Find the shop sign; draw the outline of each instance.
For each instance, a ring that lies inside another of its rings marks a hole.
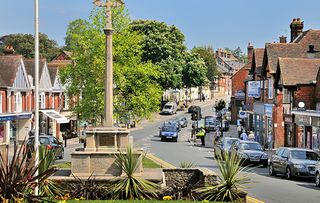
[[[21,115],[8,115],[0,116],[0,121],[9,121],[14,120],[27,119],[31,118],[32,114],[23,114]]]
[[[254,104],[254,108],[252,109],[254,109],[254,113],[256,114],[263,115],[264,113],[264,107],[263,103],[259,103],[255,102]]]
[[[239,111],[239,118],[246,118],[247,116],[247,112],[245,111]]]
[[[284,122],[289,123],[293,123],[293,119],[292,115],[284,115]]]
[[[296,114],[295,117],[295,122],[299,125],[306,125],[306,126],[310,125],[310,117],[305,115],[300,115]]]
[[[244,99],[245,97],[245,92],[244,94],[243,90],[240,90],[235,93],[235,98],[238,99]]]
[[[273,105],[271,104],[266,104],[264,105],[265,109],[264,108],[265,112],[265,115],[268,117],[272,117],[273,109]]]
[[[260,86],[260,81],[248,81],[248,97],[250,97],[259,98],[260,96],[261,87]]]

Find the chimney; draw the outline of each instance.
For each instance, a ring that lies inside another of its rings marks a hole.
[[[282,35],[281,37],[280,35],[280,43],[287,43],[287,37]]]
[[[14,54],[15,51],[12,45],[7,45],[3,51],[4,54],[6,55],[10,55]]]
[[[299,18],[294,18],[291,23],[290,25],[291,33],[291,42],[292,42],[302,33],[304,25],[304,22]]]
[[[253,53],[253,49],[254,49],[253,45],[249,42],[247,48],[247,56],[249,64],[251,61],[252,63]]]

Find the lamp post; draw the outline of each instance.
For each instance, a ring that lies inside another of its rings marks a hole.
[[[94,0],[93,2],[95,6],[102,7],[106,7],[106,22],[104,30],[105,36],[106,34],[105,49],[105,56],[104,87],[104,117],[103,126],[106,127],[113,127],[113,67],[112,46],[112,38],[113,30],[112,26],[111,9],[113,7],[120,6],[124,4],[123,0],[117,0],[113,1],[109,0],[106,0],[106,2],[102,2],[101,0]]]

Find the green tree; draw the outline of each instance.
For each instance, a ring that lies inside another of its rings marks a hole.
[[[225,50],[233,54],[234,58],[235,57],[240,61],[244,63],[245,63],[249,62],[247,60],[247,55],[244,54],[240,47],[238,47],[234,50],[227,48],[225,48]]]
[[[33,58],[34,56],[34,36],[30,34],[23,34],[19,33],[21,34],[11,34],[4,38],[3,45],[1,45],[2,49],[2,51],[4,47],[8,45],[12,45],[16,52],[17,53],[22,55],[26,58]],[[60,50],[60,49],[56,41],[49,39],[47,35],[43,33],[39,33],[39,49],[40,57],[45,58],[49,61],[50,61],[59,54]]]
[[[114,114],[119,120],[129,115],[137,120],[141,118],[149,117],[151,113],[158,110],[159,98],[161,94],[160,86],[156,82],[160,76],[159,68],[151,63],[141,61],[142,49],[142,37],[138,33],[131,31],[129,25],[130,19],[125,8],[121,7],[113,10],[113,15],[114,33],[113,37],[114,77],[115,88],[114,93]],[[69,24],[67,33],[66,42],[68,49],[72,51],[73,55],[74,66],[70,66],[62,70],[60,74],[63,83],[67,84],[67,92],[69,96],[81,95],[80,101],[73,110],[77,113],[81,115],[83,119],[90,119],[97,120],[102,117],[104,109],[103,100],[104,90],[103,83],[104,79],[105,57],[105,36],[103,31],[105,19],[105,14],[103,9],[94,9],[92,12],[88,21],[81,19],[75,20]]]
[[[154,64],[161,66],[162,74],[158,81],[164,90],[165,89],[173,88],[174,89],[183,87],[182,74],[183,65],[185,62],[185,54],[187,53],[187,49],[185,43],[185,38],[182,32],[178,28],[174,26],[170,26],[162,22],[151,20],[138,20],[131,23],[131,27],[133,31],[137,31],[143,35],[143,39],[142,48],[143,49],[142,58],[143,61],[150,61]]]
[[[207,84],[208,80],[206,76],[207,72],[207,68],[203,59],[197,54],[190,53],[186,53],[186,60],[183,69],[183,81],[184,85],[188,88],[198,86],[202,86]]]
[[[190,51],[193,53],[197,53],[204,61],[207,68],[207,73],[206,75],[209,81],[212,82],[214,81],[215,76],[219,75],[219,73],[216,66],[216,62],[214,54],[213,48],[209,46],[210,47],[195,47]]]

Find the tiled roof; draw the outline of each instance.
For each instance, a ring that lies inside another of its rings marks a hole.
[[[257,67],[258,67],[262,66],[264,53],[265,49],[263,48],[255,48],[254,51],[254,58],[256,66]]]
[[[317,78],[317,74],[319,70],[320,64],[320,59],[314,59],[292,58],[279,58],[279,63],[278,67],[280,71],[280,76],[282,80],[282,85],[287,86],[294,86],[298,84],[302,85],[305,84],[312,84]]]
[[[56,67],[60,68],[61,67],[65,67],[67,65],[72,64],[72,60],[55,60],[51,61],[49,64],[48,62],[48,67]]]
[[[232,78],[240,72],[240,70],[250,70],[251,68],[251,63],[249,63],[245,65],[231,76],[231,78]]]
[[[52,86],[54,86],[56,75],[57,77],[58,68],[56,67],[51,67],[49,68],[48,68],[50,76],[51,82],[52,82]]]
[[[4,55],[4,56],[0,56],[0,86],[5,87],[9,87],[13,86],[13,83],[15,79],[18,68],[21,64],[22,55]]]
[[[307,52],[309,49],[309,45],[314,45],[314,50],[320,50],[320,30],[309,30],[304,32],[300,35],[298,37],[293,43],[271,43],[265,45],[266,53],[263,62],[264,71],[268,69],[270,73],[275,73],[277,65],[278,59],[280,57],[303,58],[308,58],[308,56]],[[314,57],[316,58],[320,58],[320,53],[316,53]]]
[[[33,80],[36,80],[35,79],[35,60],[33,59],[24,59],[24,62],[27,74],[32,76]],[[46,59],[40,59],[39,62],[39,78],[40,78],[43,71],[44,65],[46,61]],[[33,81],[33,84],[35,84],[34,81]]]

